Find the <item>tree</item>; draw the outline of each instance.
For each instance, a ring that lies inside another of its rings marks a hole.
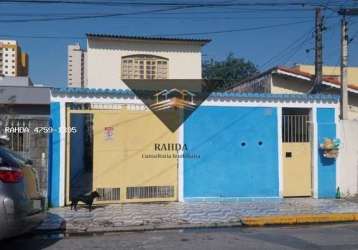
[[[229,88],[235,84],[248,77],[258,73],[259,72],[255,65],[251,61],[236,57],[233,53],[229,53],[225,60],[219,61],[212,59],[203,62],[203,77],[206,79],[218,79],[224,81],[224,88]]]

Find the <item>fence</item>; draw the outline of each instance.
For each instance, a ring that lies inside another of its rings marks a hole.
[[[34,167],[37,171],[39,175],[40,183],[40,187],[43,191],[47,190],[48,159],[48,152],[49,134],[41,133],[37,133],[36,128],[49,126],[49,122],[47,118],[25,118],[17,117],[17,118],[8,119],[6,127],[9,129],[7,135],[9,138],[9,142],[8,147],[24,158],[32,160]]]

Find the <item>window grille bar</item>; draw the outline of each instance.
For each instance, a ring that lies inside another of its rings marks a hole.
[[[285,142],[297,143],[300,142],[309,142],[310,138],[309,117],[308,115],[283,115],[282,122],[283,120],[282,129],[282,141]]]

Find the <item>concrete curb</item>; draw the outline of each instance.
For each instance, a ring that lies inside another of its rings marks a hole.
[[[276,225],[290,225],[299,224],[320,223],[343,222],[351,222],[358,221],[358,213],[326,213],[324,214],[306,214],[284,215],[262,216],[251,216],[243,217],[241,218],[243,226],[255,226]]]
[[[322,223],[345,222],[353,222],[358,221],[358,213],[322,213],[318,214],[303,214],[281,215],[255,216],[247,216],[241,217],[241,220],[229,222],[206,223],[184,224],[167,224],[157,225],[153,224],[133,226],[112,226],[104,227],[98,226],[77,228],[71,226],[67,227],[63,223],[60,227],[37,229],[32,232],[38,234],[53,234],[57,233],[68,234],[86,234],[105,233],[128,232],[155,231],[153,230],[169,230],[192,229],[219,228],[225,228],[245,226],[251,227],[275,225],[294,225],[303,224]]]
[[[98,227],[78,229],[74,228],[60,228],[48,230],[44,229],[38,229],[34,230],[34,233],[41,234],[51,234],[55,233],[72,234],[85,234],[104,233],[127,232],[139,232],[143,231],[166,230],[171,230],[190,229],[194,229],[217,228],[222,228],[239,227],[244,225],[240,222],[220,223],[195,224],[177,224],[155,225],[129,226],[123,227]]]

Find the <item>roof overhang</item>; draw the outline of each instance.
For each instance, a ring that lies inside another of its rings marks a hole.
[[[272,71],[270,72],[283,75],[291,77],[296,78],[307,81],[312,82],[312,78],[311,77],[300,74],[298,74],[278,67]],[[340,89],[340,85],[327,81],[323,80],[322,83],[324,85],[338,89]],[[358,94],[358,90],[352,88],[348,88],[348,91],[354,93]]]
[[[87,39],[97,39],[108,40],[129,41],[152,41],[170,43],[174,43],[197,44],[201,46],[203,46],[211,41],[211,39],[201,39],[179,38],[162,37],[156,36],[138,36],[120,35],[106,34],[102,34],[86,33]]]

